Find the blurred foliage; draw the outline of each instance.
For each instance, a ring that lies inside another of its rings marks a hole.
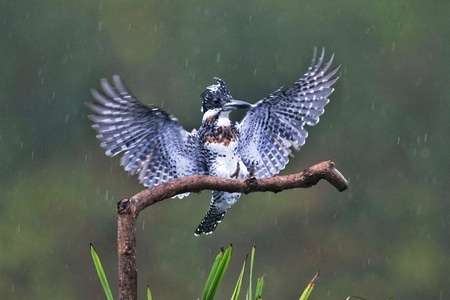
[[[169,200],[148,209],[139,216],[138,253],[140,292],[150,282],[155,299],[195,298],[207,276],[207,267],[218,247],[233,243],[238,257],[254,244],[259,244],[258,257],[265,263],[254,270],[265,275],[265,299],[292,299],[297,297],[299,283],[307,282],[312,272],[321,269],[321,284],[315,289],[313,297],[339,299],[356,294],[368,299],[444,299],[449,297],[450,259],[448,186],[450,107],[450,5],[448,1],[300,1],[122,1],[47,1],[1,1],[0,92],[0,223],[0,299],[90,299],[101,298],[103,293],[86,249],[92,241],[101,252],[103,264],[112,283],[117,269],[115,201],[137,193],[142,187],[119,167],[118,159],[105,157],[91,128],[84,102],[90,100],[89,88],[99,87],[99,78],[120,74],[131,90],[144,102],[161,106],[175,115],[189,130],[199,126],[201,118],[199,94],[218,76],[225,80],[236,98],[254,102],[282,85],[287,85],[303,74],[309,64],[314,46],[325,46],[328,54],[335,53],[335,62],[342,65],[339,81],[319,125],[310,129],[308,142],[282,173],[296,172],[322,160],[331,159],[351,181],[351,189],[340,194],[324,182],[310,189],[271,194],[255,194],[242,197],[212,236],[194,238],[193,231],[208,207],[209,194],[205,192],[180,200]],[[220,289],[232,290],[236,279],[225,276]],[[240,266],[230,262],[230,272],[237,274]]]

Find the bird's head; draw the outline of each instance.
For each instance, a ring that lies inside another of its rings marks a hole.
[[[248,103],[243,101],[233,99],[224,81],[220,78],[214,77],[218,84],[214,85],[208,86],[205,91],[201,94],[202,100],[202,105],[201,112],[205,113],[212,110],[217,111],[217,113],[228,111],[241,108],[247,108],[252,105]]]

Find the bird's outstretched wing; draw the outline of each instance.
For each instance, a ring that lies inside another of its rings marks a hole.
[[[139,180],[145,186],[150,187],[184,176],[205,173],[204,160],[199,149],[199,142],[195,132],[190,133],[185,130],[174,116],[156,107],[147,107],[134,98],[126,89],[119,76],[113,76],[113,86],[105,78],[101,82],[103,93],[92,89],[92,94],[96,101],[85,104],[96,114],[88,116],[95,124],[91,126],[98,132],[97,137],[101,142],[101,146],[106,149],[107,156],[114,156],[122,152],[121,165],[132,174],[139,174]]]
[[[284,90],[279,89],[255,104],[246,114],[240,125],[240,135],[239,152],[244,163],[247,167],[253,169],[255,177],[260,178],[270,177],[276,174],[285,167],[288,162],[291,151],[291,147],[297,150],[304,145],[308,133],[304,127],[305,125],[314,126],[319,122],[319,118],[324,112],[324,107],[329,101],[328,97],[333,91],[332,85],[339,79],[333,76],[337,73],[339,66],[330,70],[334,55],[332,55],[329,61],[324,64],[324,48],[322,52],[318,60],[315,49],[311,65],[307,73],[291,86]]]

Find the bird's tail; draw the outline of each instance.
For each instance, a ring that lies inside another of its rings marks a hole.
[[[227,211],[233,204],[237,202],[240,197],[241,193],[230,193],[218,191],[212,191],[212,197],[211,202],[208,211],[198,226],[194,233],[197,236],[204,234],[207,235],[213,233],[217,226],[223,219]]]
[[[213,209],[210,207],[208,211],[198,226],[194,233],[194,235],[198,236],[203,234],[208,235],[208,234],[212,234],[215,229],[217,226],[223,219],[225,215],[226,211],[222,212],[223,213],[218,213]]]

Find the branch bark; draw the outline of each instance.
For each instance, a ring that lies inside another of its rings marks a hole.
[[[119,299],[137,299],[136,237],[136,221],[140,212],[147,207],[181,193],[194,192],[199,192],[206,189],[211,190],[218,190],[230,192],[239,192],[243,193],[262,192],[270,191],[276,193],[286,189],[301,188],[308,188],[317,184],[321,179],[325,179],[339,191],[345,191],[348,187],[348,182],[342,174],[335,168],[335,164],[330,161],[324,161],[313,166],[297,174],[261,179],[250,178],[248,179],[226,179],[217,177],[200,175],[195,175],[177,179],[157,186],[150,189],[146,189],[130,198],[125,198],[118,202],[117,208],[118,212],[118,247],[119,269]]]

